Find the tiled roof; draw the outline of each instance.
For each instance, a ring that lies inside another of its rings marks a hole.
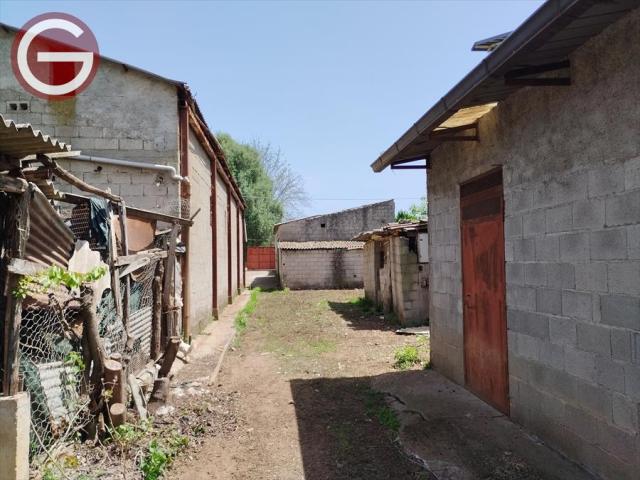
[[[289,250],[318,250],[341,249],[353,250],[362,249],[364,244],[363,242],[353,241],[344,241],[335,240],[331,241],[318,241],[296,242],[278,242],[278,249]]]

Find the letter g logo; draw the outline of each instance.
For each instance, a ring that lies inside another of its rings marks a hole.
[[[94,35],[85,24],[78,19],[69,15],[60,13],[48,13],[34,18],[26,24],[16,36],[12,50],[12,64],[15,76],[23,87],[32,94],[46,99],[67,98],[77,94],[89,85],[96,73],[99,60],[97,42]]]

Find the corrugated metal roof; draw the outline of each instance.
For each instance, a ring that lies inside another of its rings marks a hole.
[[[25,259],[46,266],[54,264],[66,268],[73,251],[75,243],[75,238],[72,232],[39,189],[35,185],[31,200],[29,213],[30,221],[29,235],[26,244]]]
[[[286,250],[319,250],[342,249],[353,250],[362,249],[364,244],[363,242],[355,241],[339,241],[319,241],[297,242],[279,242],[277,245],[279,249]]]
[[[34,130],[30,124],[17,124],[12,120],[6,119],[0,114],[0,156],[4,156],[7,159],[21,159],[30,155],[41,154],[48,154],[70,152],[71,146],[59,141],[51,136],[43,134],[40,130]]]
[[[549,0],[512,33],[413,125],[370,166],[378,172],[393,164],[427,158],[443,141],[432,137],[432,132],[462,109],[499,102],[523,86],[506,85],[505,75],[514,70],[565,61],[575,49],[632,10],[640,6],[639,0],[596,1],[592,0]]]
[[[388,224],[380,228],[368,231],[362,232],[353,238],[354,241],[366,242],[367,241],[374,237],[384,237],[406,232],[415,231],[421,231],[426,232],[428,227],[428,221],[418,221],[416,222],[396,222]]]

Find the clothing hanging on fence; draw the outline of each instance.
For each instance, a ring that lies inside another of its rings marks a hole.
[[[108,244],[110,224],[109,219],[109,213],[108,209],[109,205],[107,200],[102,198],[90,198],[90,223],[91,235],[96,239],[98,248],[106,248]]]

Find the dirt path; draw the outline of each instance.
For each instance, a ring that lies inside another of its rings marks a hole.
[[[234,430],[205,440],[197,452],[181,458],[174,466],[169,476],[184,479],[278,479],[430,479],[429,475],[394,444],[396,420],[381,396],[371,389],[370,377],[393,371],[393,355],[399,347],[417,342],[416,337],[397,336],[388,322],[366,310],[366,306],[352,302],[363,293],[358,291],[261,292],[256,310],[238,344],[227,356],[216,387],[216,395],[235,399],[232,408],[238,420]],[[426,358],[426,347],[421,345],[422,353]]]

